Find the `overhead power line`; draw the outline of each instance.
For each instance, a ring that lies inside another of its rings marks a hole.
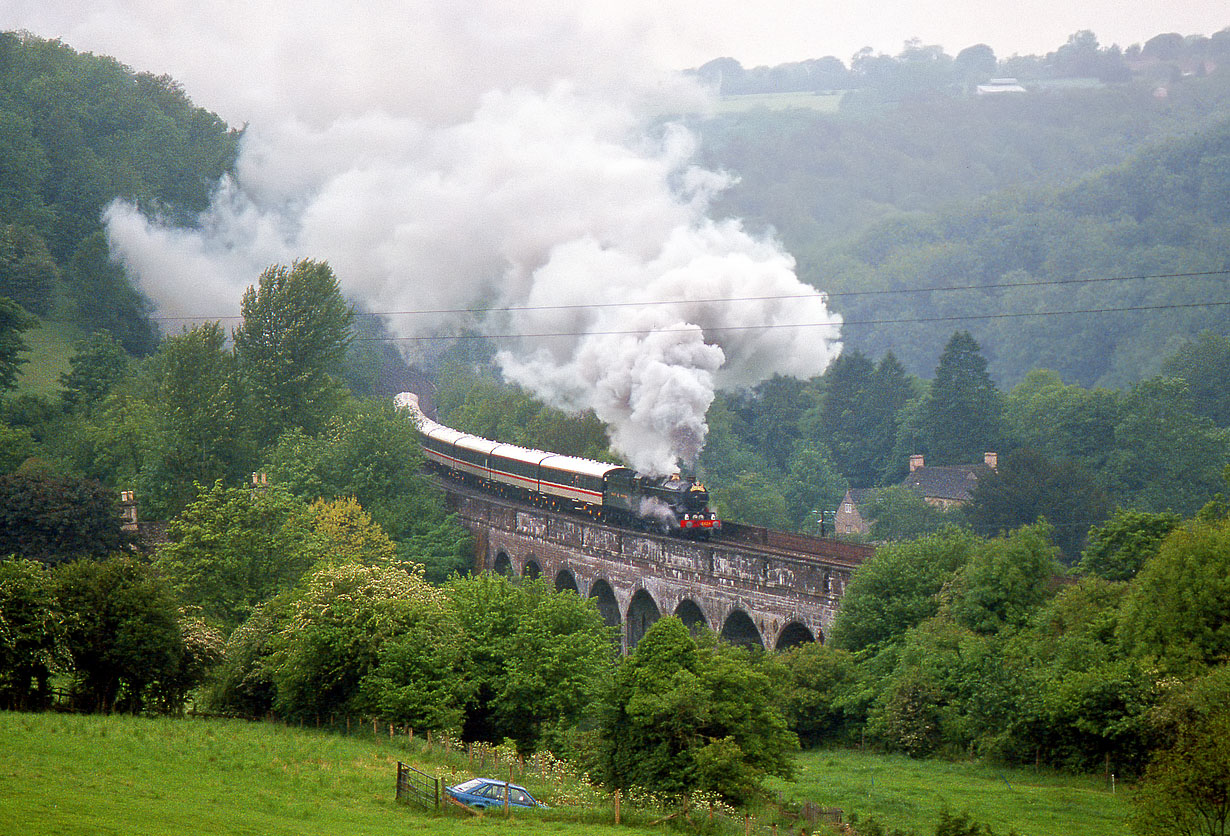
[[[684,333],[700,330],[706,333],[794,328],[839,327],[853,326],[947,322],[1107,313],[1117,313],[1229,306],[1230,300],[1221,301],[1048,311],[957,315],[855,320],[845,320],[839,323],[817,322],[795,323],[769,323],[752,325],[707,327],[701,325],[673,328],[547,332],[539,333],[459,334],[400,337],[358,337],[357,342],[425,342],[455,340],[478,340],[529,339],[565,337],[634,335],[653,333]]]
[[[901,296],[940,292],[983,291],[1035,287],[1046,287],[1129,281],[1210,277],[1230,275],[1230,269],[1218,270],[1124,276],[1075,278],[1065,279],[1011,282],[976,285],[957,285],[920,288],[902,288],[842,291],[817,291],[809,293],[677,300],[659,300],[552,305],[535,305],[463,308],[446,308],[382,311],[357,311],[360,316],[393,316],[479,314],[519,312],[633,308],[681,304],[721,304],[766,301],[784,301],[813,298],[818,294],[831,298],[845,298],[875,296]],[[186,321],[212,321],[239,320],[240,316],[207,317],[203,316],[151,316],[151,320],[163,322]]]

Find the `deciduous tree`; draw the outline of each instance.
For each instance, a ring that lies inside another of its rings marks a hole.
[[[60,566],[55,573],[55,594],[65,621],[64,642],[71,663],[73,700],[80,707],[90,711],[139,713],[147,706],[159,681],[178,678],[185,650],[178,618],[178,603],[171,589],[151,565],[127,556],[100,561],[80,560]]]
[[[257,285],[247,288],[241,304],[243,323],[234,333],[235,351],[243,379],[249,427],[260,446],[271,442],[284,430],[296,426],[313,433],[321,427],[341,398],[342,391],[339,379],[347,347],[351,340],[353,312],[343,299],[337,279],[327,263],[303,259],[290,266],[272,266],[261,275]]]
[[[847,489],[847,484],[830,459],[827,448],[813,442],[802,442],[790,457],[788,471],[783,481],[782,489],[791,525],[794,530],[812,534],[820,533],[819,514],[825,510],[832,511],[836,509]]]
[[[1056,557],[1057,551],[1051,541],[1049,525],[1041,523],[1021,528],[981,544],[974,551],[969,561],[959,570],[947,592],[953,619],[978,633],[993,633],[1005,627],[1018,627],[1024,625],[1035,608],[1047,598],[1052,581],[1060,569]]]
[[[1190,393],[1185,382],[1171,378],[1154,378],[1134,385],[1124,400],[1122,416],[1115,429],[1114,446],[1108,466],[1110,488],[1123,505],[1146,511],[1194,514],[1222,485],[1221,472],[1230,457],[1230,430],[1216,427],[1210,419],[1193,414],[1190,407]]]
[[[221,478],[236,478],[253,465],[240,459],[245,454],[252,455],[243,442],[239,421],[238,384],[234,359],[226,347],[226,336],[218,322],[209,322],[169,337],[162,344],[156,357],[158,393],[155,407],[166,429],[167,447],[162,453],[165,459],[160,468],[179,489],[181,495],[191,490],[193,483],[210,484]]]
[[[422,457],[417,434],[407,414],[397,411],[387,398],[347,402],[314,437],[297,428],[285,432],[267,453],[266,463],[269,476],[305,500],[355,498],[396,544],[401,560],[422,564],[430,581],[441,582],[454,572],[465,572],[473,562],[470,535],[445,512],[437,491],[424,480],[421,471]]]
[[[912,541],[883,546],[855,572],[846,589],[831,635],[831,645],[856,651],[898,641],[907,629],[934,615],[938,610],[937,594],[959,569],[971,558],[980,541],[971,534],[950,528],[940,533]]]
[[[1102,522],[1110,512],[1109,500],[1090,474],[1081,468],[1066,462],[1054,462],[1034,450],[1018,449],[1001,458],[995,471],[980,477],[965,511],[976,531],[987,537],[1044,519],[1053,528],[1055,541],[1069,566],[1077,560],[1090,526]]]
[[[33,560],[13,559],[0,560],[0,705],[11,710],[34,710],[45,707],[51,699],[49,681],[53,670],[62,653],[63,627],[55,600],[50,576],[45,567]]]
[[[1181,522],[1180,516],[1172,513],[1151,513],[1118,508],[1104,524],[1090,528],[1088,543],[1082,554],[1079,567],[1082,572],[1114,581],[1130,581],[1145,563],[1158,552],[1163,541]]]
[[[354,497],[329,501],[317,500],[310,506],[311,526],[319,539],[324,561],[330,564],[354,563],[361,565],[388,565],[396,558],[396,547],[384,531],[359,504]]]
[[[1119,627],[1121,639],[1131,653],[1156,659],[1163,672],[1183,676],[1193,674],[1230,654],[1230,519],[1209,522],[1195,521],[1172,532],[1162,544],[1156,556],[1146,562],[1132,582],[1131,591],[1123,607],[1123,617]]]
[[[160,550],[155,563],[187,603],[200,607],[206,616],[230,627],[238,626],[258,604],[293,586],[320,557],[319,541],[312,532],[307,505],[276,484],[260,489],[227,488],[220,481],[208,488],[201,487],[198,497],[170,525],[171,542]]]
[[[97,331],[76,344],[74,353],[69,359],[70,371],[60,375],[60,383],[63,390],[63,398],[69,409],[79,409],[88,413],[94,409],[120,380],[129,373],[131,362],[123,347],[107,332]]]
[[[897,541],[918,538],[934,533],[951,524],[950,513],[928,503],[925,497],[905,486],[897,485],[875,490],[867,501],[865,514],[870,520],[870,537],[877,541]]]
[[[7,297],[31,312],[42,315],[49,314],[55,298],[55,289],[60,279],[60,271],[43,238],[32,228],[26,226],[2,225],[0,229],[0,297]]]
[[[1230,713],[1226,701],[1228,693],[1223,684],[1216,701],[1207,705],[1188,707],[1177,724],[1172,744],[1156,752],[1133,794],[1131,824],[1134,831],[1142,836],[1224,836],[1230,832]]]
[[[551,739],[562,726],[574,724],[601,698],[614,652],[612,637],[594,602],[571,593],[557,593],[543,580],[513,582],[502,576],[487,574],[451,580],[447,588],[463,632],[473,693],[466,708],[465,737],[496,742],[512,738],[523,753],[533,751],[544,737]]]
[[[43,472],[18,471],[0,477],[0,555],[12,554],[53,564],[81,557],[97,557],[120,551],[130,540],[122,530],[117,493],[92,480]]]
[[[306,576],[285,601],[283,622],[273,639],[267,664],[274,691],[273,707],[284,716],[308,719],[333,713],[383,717],[422,729],[457,731],[466,694],[463,641],[445,593],[425,582],[421,576],[401,565],[367,566],[347,561],[323,567]]]
[[[746,803],[761,791],[761,780],[768,775],[789,776],[792,767],[788,756],[798,743],[771,697],[771,684],[746,651],[710,639],[700,647],[680,620],[672,616],[657,621],[620,665],[602,729],[604,781],[625,791],[637,786],[680,799],[685,810],[693,793],[711,791],[734,803]]]
[[[1223,384],[1225,380],[1230,379],[1230,337],[1204,331],[1163,363],[1162,371],[1166,375],[1183,379],[1188,385],[1194,413],[1210,418],[1218,427],[1230,427],[1230,393]]]

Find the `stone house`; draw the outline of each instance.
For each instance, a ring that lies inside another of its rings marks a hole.
[[[922,454],[911,455],[909,472],[900,484],[921,495],[927,503],[942,510],[949,510],[967,503],[980,478],[997,469],[997,453],[986,452],[982,463],[944,466],[926,466]],[[870,520],[866,514],[866,506],[874,495],[875,489],[849,489],[835,515],[835,534],[869,534]]]

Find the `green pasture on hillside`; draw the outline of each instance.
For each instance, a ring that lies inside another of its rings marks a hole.
[[[496,813],[477,818],[460,811],[435,814],[416,810],[394,801],[397,760],[412,761],[405,745],[245,721],[153,719],[0,712],[0,835],[9,836],[109,836],[250,834],[254,836],[321,836],[490,833],[593,834],[628,833],[628,829],[587,822],[544,820],[534,811],[519,811],[511,821]]]
[[[451,783],[472,774],[463,755],[427,749],[417,740],[341,734],[242,721],[0,713],[0,836],[119,836],[221,834],[308,836],[489,833],[573,835],[669,832],[666,825],[646,826],[661,815],[624,809],[625,818],[640,825],[614,827],[609,798],[571,777],[515,776],[554,808],[548,812],[520,811],[508,819],[494,812],[477,819],[461,811],[423,812],[394,801],[396,764],[401,759]],[[774,784],[787,799],[812,801],[930,836],[945,804],[954,814],[967,810],[1001,836],[1013,829],[1021,836],[1125,836],[1126,795],[1110,793],[1098,779],[999,770],[972,765],[838,751],[801,753],[798,780]],[[487,764],[484,774],[505,778],[505,772]]]
[[[953,815],[968,811],[975,820],[989,824],[996,836],[1006,836],[1012,829],[1020,836],[1127,836],[1128,793],[1121,784],[1113,794],[1103,776],[1072,776],[1022,769],[1003,769],[975,764],[913,759],[903,756],[883,755],[847,750],[808,751],[799,756],[799,771],[793,781],[774,784],[785,798],[797,801],[811,801],[827,807],[838,807],[863,819],[871,817],[888,827],[917,831],[920,836],[934,833],[940,813],[946,807]]]
[[[69,359],[73,353],[75,344],[82,336],[81,329],[69,323],[41,321],[21,335],[28,348],[21,356],[26,362],[21,366],[16,392],[20,394],[49,395],[60,391],[59,375],[70,370]]]

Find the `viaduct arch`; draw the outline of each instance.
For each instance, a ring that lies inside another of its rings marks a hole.
[[[475,536],[475,569],[517,577],[542,577],[559,591],[570,590],[594,600],[607,625],[620,626],[624,651],[632,648],[653,622],[664,615],[676,615],[691,628],[707,627],[734,644],[777,650],[826,638],[851,573],[873,550],[834,541],[783,535],[797,550],[747,542],[747,538],[719,537],[707,542],[688,541],[610,527],[584,519],[523,506],[445,483],[449,507]]]

